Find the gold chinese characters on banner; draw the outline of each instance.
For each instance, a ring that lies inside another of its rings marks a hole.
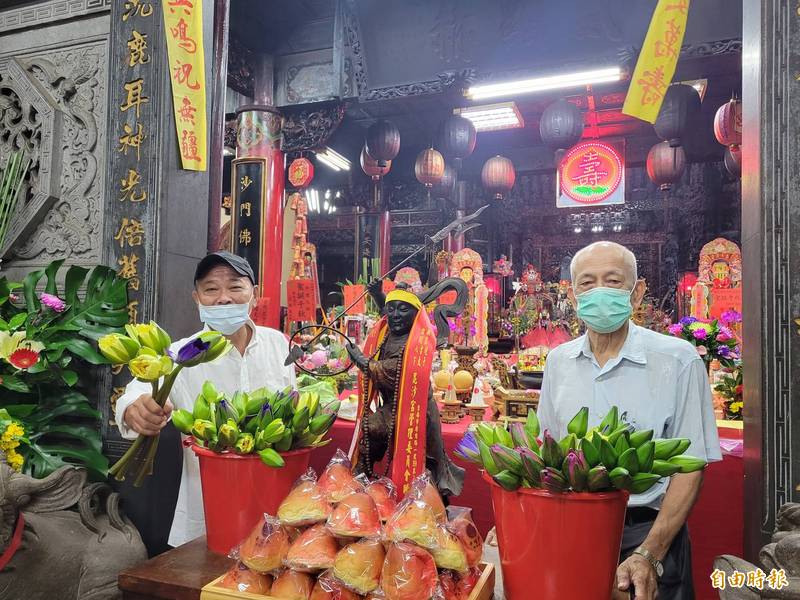
[[[202,0],[162,0],[176,128],[183,170],[205,171],[207,158],[206,143],[206,95],[203,41],[202,14]]]
[[[623,108],[623,113],[651,123],[655,123],[660,110],[665,93],[671,82],[675,71],[685,33],[689,8],[689,0],[659,0],[655,10],[641,51],[631,81]]]

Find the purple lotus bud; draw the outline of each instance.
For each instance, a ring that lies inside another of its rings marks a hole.
[[[587,486],[588,466],[581,451],[570,450],[567,455],[564,461],[563,470],[572,489],[577,492],[585,491]]]
[[[512,422],[510,425],[510,433],[514,444],[518,447],[529,447],[529,441],[525,431],[525,427],[524,423],[518,422]]]
[[[567,490],[569,486],[569,484],[558,469],[547,467],[541,471],[541,479],[543,487],[549,491],[555,493],[561,493]]]
[[[551,435],[549,430],[544,430],[543,442],[541,450],[541,454],[544,461],[548,467],[561,468],[564,458],[563,452],[559,444]]]
[[[507,470],[517,474],[522,474],[522,462],[519,453],[516,451],[500,444],[493,444],[490,449],[492,456],[497,466],[502,470]]]
[[[529,448],[519,448],[518,450],[522,463],[522,475],[532,486],[537,487],[541,485],[541,471],[545,468],[545,464],[541,457]]]

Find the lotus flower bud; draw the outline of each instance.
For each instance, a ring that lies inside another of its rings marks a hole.
[[[541,484],[541,472],[546,466],[542,458],[529,448],[521,448],[518,450],[522,464],[522,474],[525,480],[529,482],[533,486],[538,488]]]
[[[191,434],[196,438],[203,441],[208,441],[216,437],[217,433],[214,424],[207,420],[196,419],[191,430]]]
[[[203,383],[202,390],[202,395],[208,403],[215,402],[219,398],[219,394],[216,388],[212,382],[207,380]]]
[[[680,469],[680,473],[689,473],[701,470],[707,465],[706,461],[698,458],[687,455],[677,455],[670,458],[668,462],[679,467]]]
[[[545,429],[542,450],[542,457],[546,465],[557,469],[561,467],[564,459],[564,454],[558,442],[551,436],[549,431]]]
[[[653,473],[638,473],[632,477],[632,482],[630,491],[634,494],[640,494],[645,492],[648,490],[659,481],[661,480],[661,476]]]
[[[568,424],[567,429],[568,433],[573,434],[578,438],[583,438],[586,434],[588,426],[588,417],[589,411],[588,407],[582,407],[581,409]]]
[[[241,433],[237,439],[234,447],[236,454],[248,454],[253,451],[255,446],[255,442],[254,438],[251,434],[247,433]]]
[[[147,347],[153,350],[158,354],[163,354],[170,346],[171,340],[168,334],[159,326],[154,322],[150,320],[149,324],[127,324],[125,327],[129,337],[138,341],[141,346]]]
[[[324,414],[324,413],[315,416],[310,422],[308,427],[310,432],[314,435],[321,435],[327,432],[336,420],[336,414]]]
[[[508,470],[504,470],[493,476],[493,479],[502,487],[508,491],[516,491],[520,486],[521,481],[518,475]]]
[[[104,357],[109,360],[112,364],[128,364],[138,353],[140,349],[140,344],[135,339],[131,339],[130,337],[115,333],[101,337],[98,343],[99,348]]]
[[[525,425],[525,429],[532,448],[533,441],[539,436],[540,430],[540,423],[536,411],[529,409]]]
[[[228,421],[220,426],[218,430],[218,435],[219,443],[224,447],[232,447],[235,445],[240,433],[235,421],[228,419]]]
[[[206,399],[203,394],[199,394],[196,398],[192,413],[194,419],[209,420],[211,411],[209,403]]]
[[[555,493],[560,493],[565,491],[568,489],[569,485],[567,481],[558,469],[547,467],[541,471],[541,479],[543,487],[549,491]]]
[[[512,422],[510,425],[510,431],[513,442],[516,447],[529,447],[529,441],[525,429],[525,425],[520,422]]]
[[[508,447],[498,444],[494,444],[491,448],[492,457],[496,465],[502,470],[508,470],[518,475],[522,473],[522,463],[519,453]]]
[[[564,461],[564,465],[562,469],[572,489],[577,492],[586,491],[588,474],[589,469],[584,457],[580,451],[570,450]]]
[[[280,419],[275,419],[262,429],[264,441],[270,444],[276,443],[281,440],[286,430],[286,427]]]
[[[257,453],[261,459],[266,465],[271,467],[278,468],[283,467],[285,463],[283,459],[278,452],[271,448],[267,448]]]
[[[181,432],[188,435],[191,434],[192,427],[194,423],[194,417],[189,411],[182,409],[172,412],[172,421],[175,427]]]
[[[156,356],[152,354],[143,353],[144,348],[142,348],[139,354],[128,363],[129,369],[133,376],[142,381],[156,381],[166,374],[170,373],[172,369],[172,363],[168,356]]]
[[[587,487],[590,492],[596,492],[604,490],[610,487],[611,483],[608,474],[608,472],[604,466],[599,465],[592,468],[589,472],[587,480]]]

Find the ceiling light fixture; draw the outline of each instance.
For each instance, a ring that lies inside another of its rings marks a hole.
[[[558,75],[534,78],[525,80],[476,86],[470,88],[465,92],[467,97],[475,100],[564,88],[579,87],[587,85],[618,81],[623,78],[623,71],[618,67],[611,67],[601,69]]]
[[[491,131],[518,128],[524,127],[524,121],[514,101],[494,104],[454,109],[454,114],[458,114],[463,117],[471,121],[478,132],[483,131]]]
[[[336,171],[345,170],[350,170],[351,166],[351,162],[346,158],[329,147],[325,147],[323,150],[315,152],[318,160],[330,168]]]

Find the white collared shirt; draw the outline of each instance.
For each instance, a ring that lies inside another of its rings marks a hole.
[[[689,342],[640,327],[630,322],[628,336],[618,356],[610,360],[601,368],[591,350],[589,339],[585,334],[552,350],[547,357],[538,412],[543,432],[546,427],[557,440],[566,435],[568,423],[583,406],[589,407],[589,427],[598,425],[613,405],[619,406],[620,414],[627,413],[627,420],[638,430],[654,429],[654,438],[689,438],[692,444],[684,453],[710,462],[722,460],[709,382],[703,361]],[[628,505],[660,508],[669,480],[664,480],[643,494],[631,495]]]
[[[284,367],[284,361],[290,352],[288,342],[283,334],[276,330],[258,326],[250,321],[249,325],[254,333],[243,355],[234,348],[225,355],[213,362],[182,370],[178,376],[169,397],[175,409],[184,409],[191,412],[196,398],[206,380],[212,381],[219,391],[231,396],[235,391],[250,391],[263,387],[276,390],[289,386],[296,387],[294,366]],[[168,542],[171,546],[176,547],[205,534],[205,524],[198,459],[190,448],[184,448],[181,482],[173,521]],[[151,392],[151,384],[134,380],[127,385],[125,393],[117,400],[115,416],[122,438],[135,439],[138,434],[127,427],[123,418],[125,410],[142,394]],[[173,353],[201,332],[174,343],[170,347]]]

